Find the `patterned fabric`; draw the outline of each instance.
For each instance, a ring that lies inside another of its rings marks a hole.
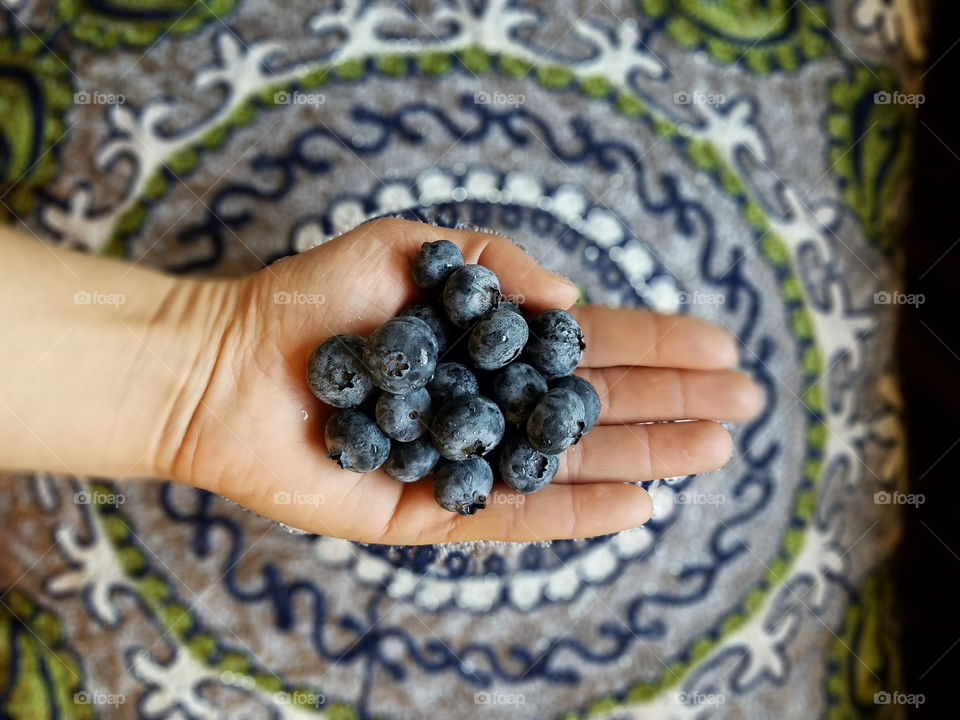
[[[3,479],[0,573],[0,715],[12,717],[535,718],[809,718],[900,717],[903,709],[874,694],[899,690],[894,601],[885,564],[899,537],[895,492],[904,490],[901,408],[891,348],[912,121],[924,55],[924,10],[913,0],[615,0],[554,3],[525,0],[454,0],[442,3],[277,3],[266,0],[54,0],[6,2],[0,14],[0,211],[40,237],[182,273],[239,274],[329,239],[370,217],[393,213],[442,224],[479,224],[515,237],[552,268],[575,278],[591,301],[699,314],[735,330],[745,347],[743,366],[764,385],[769,403],[758,420],[734,429],[738,452],[732,464],[714,474],[653,482],[656,516],[646,527],[605,537],[548,544],[384,547],[290,533],[217,497],[159,482],[124,483],[46,476]]]

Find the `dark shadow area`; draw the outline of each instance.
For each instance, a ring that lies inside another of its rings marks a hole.
[[[899,348],[907,415],[911,492],[925,494],[925,502],[917,508],[903,507],[907,526],[900,571],[906,692],[923,693],[925,701],[910,717],[943,718],[956,716],[956,673],[960,665],[960,610],[954,594],[960,574],[960,441],[960,327],[960,225],[957,214],[960,209],[960,125],[956,116],[960,55],[960,9],[955,1],[936,3],[930,60],[932,67],[925,79],[926,100],[918,115],[913,222],[903,240],[907,253],[906,292],[925,295],[925,302],[918,307],[902,306]]]

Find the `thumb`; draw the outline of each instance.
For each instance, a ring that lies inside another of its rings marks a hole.
[[[472,230],[455,230],[406,220],[390,220],[389,234],[411,262],[423,243],[443,239],[449,240],[460,247],[466,263],[482,264],[498,275],[502,293],[510,297],[530,311],[535,312],[553,308],[570,308],[581,294],[575,284],[563,276],[546,269],[540,262],[512,240],[496,234]],[[548,261],[549,257],[541,258]]]

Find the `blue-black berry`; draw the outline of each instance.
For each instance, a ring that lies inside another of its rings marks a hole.
[[[467,265],[452,273],[444,285],[443,296],[443,307],[451,322],[460,327],[466,328],[470,327],[498,306],[501,298],[499,280],[492,271],[482,265]]]
[[[477,323],[470,335],[468,346],[470,356],[477,367],[483,370],[494,370],[504,367],[518,358],[528,338],[528,327],[523,317],[517,313],[507,309],[497,309]]]
[[[425,386],[432,376],[436,365],[437,353],[437,343],[436,338],[425,323],[417,318],[405,317],[390,320],[372,333],[368,339],[364,351],[364,362],[376,385],[385,391],[397,394],[408,393]]]
[[[435,446],[442,456],[450,460],[462,460],[481,457],[494,449],[503,437],[505,426],[503,415],[495,403],[490,399],[477,395],[462,395],[454,398],[439,409],[435,414],[431,429],[432,438]]]
[[[390,450],[390,441],[371,419],[359,410],[349,408],[338,411],[328,421],[325,428],[325,440],[329,458],[337,461],[341,468],[360,473],[369,472],[378,468],[386,461]]]
[[[549,377],[565,376],[571,373],[579,364],[586,346],[582,332],[574,317],[562,309],[546,310],[531,320],[529,324],[529,337],[524,354],[525,360]]]
[[[500,478],[511,488],[523,493],[535,492],[545,487],[554,479],[559,466],[559,456],[544,454],[533,447],[524,437],[514,436],[504,441],[499,451],[499,464]]]
[[[384,472],[391,477],[402,482],[411,482],[421,479],[431,472],[441,457],[430,441],[428,437],[421,437],[411,442],[393,442],[388,458],[383,466]]]
[[[459,395],[474,395],[479,393],[479,386],[476,376],[466,367],[459,363],[451,362],[437,363],[433,379],[427,384],[427,390],[438,408]]]
[[[389,438],[402,442],[411,442],[425,433],[428,429],[432,420],[432,399],[424,387],[407,394],[394,394],[382,392],[376,403],[375,412],[378,426]]]
[[[601,404],[599,396],[594,386],[584,378],[574,375],[569,375],[553,379],[549,386],[571,390],[579,396],[584,406],[585,412],[585,423],[584,433],[588,432],[595,424],[600,414]]]
[[[491,396],[501,409],[507,421],[516,424],[524,423],[535,405],[548,390],[547,382],[540,372],[526,363],[515,362],[493,374]]]
[[[443,354],[450,346],[452,339],[456,338],[459,333],[447,319],[441,307],[425,303],[415,303],[407,306],[400,312],[399,317],[415,317],[425,322],[434,334],[438,344],[438,354]]]
[[[421,247],[413,261],[411,267],[414,284],[423,289],[430,289],[441,286],[456,269],[464,265],[464,259],[458,246],[448,240],[440,240],[432,242],[424,243]]]
[[[448,511],[470,516],[485,507],[493,485],[493,473],[488,463],[480,457],[456,462],[441,462],[436,470],[434,478],[434,496],[439,505]]]
[[[569,390],[557,388],[548,391],[534,407],[529,416],[526,425],[528,440],[534,448],[545,454],[552,455],[558,454],[579,441],[583,434],[586,423],[584,406],[577,394]]]
[[[376,387],[366,369],[362,359],[366,340],[352,333],[331,337],[319,345],[313,352],[308,361],[307,374],[308,384],[312,392],[321,400],[329,405],[339,408],[353,407],[362,404]]]

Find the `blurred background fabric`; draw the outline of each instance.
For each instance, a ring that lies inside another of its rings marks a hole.
[[[730,327],[742,341],[742,364],[766,389],[767,405],[759,419],[733,429],[738,452],[720,472],[652,483],[655,518],[643,528],[593,539],[542,544],[385,547],[292,533],[213,495],[166,483],[47,476],[6,478],[0,496],[0,714],[11,717],[274,718],[902,718],[911,708],[901,669],[892,558],[902,535],[902,516],[919,502],[906,483],[903,411],[894,346],[897,312],[918,302],[903,287],[903,238],[930,25],[926,5],[908,0],[654,0],[317,3],[251,1],[20,0],[0,10],[0,215],[38,237],[178,273],[228,276],[248,273],[382,215],[486,227],[514,238],[546,265],[573,278],[591,302],[696,314]]]

